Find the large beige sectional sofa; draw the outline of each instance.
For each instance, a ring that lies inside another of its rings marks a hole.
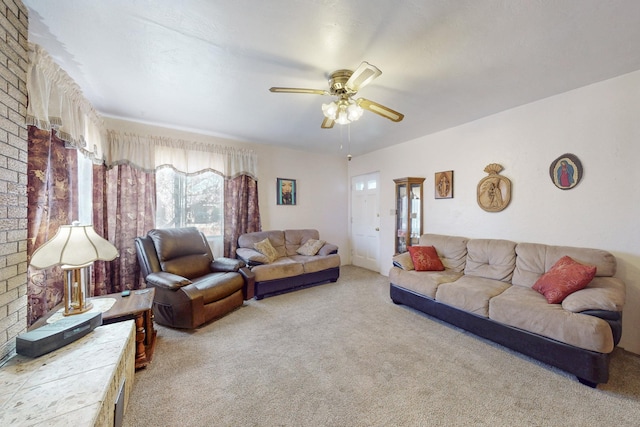
[[[275,230],[247,233],[240,236],[238,240],[237,258],[243,260],[250,268],[255,277],[255,298],[259,299],[327,282],[336,282],[339,277],[341,260],[336,245],[321,240],[317,229],[297,229],[295,230]],[[275,251],[272,259],[255,248],[267,239]],[[302,251],[312,242],[317,244],[317,253]],[[304,255],[298,252],[309,253]]]
[[[445,271],[413,271],[408,252],[394,257],[394,265],[390,271],[390,296],[395,303],[406,305],[573,374],[583,383],[593,387],[608,380],[609,370],[609,355],[620,340],[622,311],[625,299],[625,284],[616,277],[616,258],[604,250],[516,242],[494,239],[472,239],[456,236],[425,234],[420,237],[419,246],[434,246]],[[595,276],[586,288],[571,293],[559,303],[549,303],[543,295],[531,287],[564,255],[580,263],[597,267]]]

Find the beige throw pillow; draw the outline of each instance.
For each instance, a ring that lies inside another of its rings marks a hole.
[[[268,238],[266,238],[260,242],[254,243],[254,247],[257,251],[261,253],[267,257],[270,263],[274,261],[278,258],[278,254],[276,250],[273,246]]]
[[[297,253],[301,255],[312,256],[317,254],[319,250],[323,247],[326,242],[324,240],[308,239],[301,247],[297,249]]]

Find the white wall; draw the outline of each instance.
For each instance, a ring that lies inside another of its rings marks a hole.
[[[263,229],[282,229],[315,228],[319,230],[322,239],[338,245],[342,263],[350,263],[350,255],[348,233],[348,182],[346,157],[326,156],[294,150],[261,146],[253,146],[259,157],[259,202]],[[297,195],[297,204],[293,206],[276,205],[276,178],[296,179]]]
[[[481,238],[501,238],[516,241],[599,248],[612,252],[618,259],[618,276],[627,283],[627,302],[624,310],[622,347],[640,354],[640,194],[640,118],[640,71],[626,75],[549,98],[393,147],[354,158],[349,167],[349,177],[380,170],[381,182],[381,274],[388,274],[393,254],[394,217],[389,213],[394,207],[394,178],[409,176],[425,177],[424,232],[458,235]],[[486,174],[483,170],[489,163],[499,163],[505,168],[501,174],[512,180],[512,197],[510,205],[502,212],[490,213],[483,211],[476,203],[476,186]],[[573,153],[581,160],[584,170],[584,178],[574,189],[562,191],[552,184],[548,170],[553,160],[565,153]],[[437,199],[433,198],[434,172],[454,169],[454,199]]]
[[[319,230],[321,238],[338,246],[343,264],[350,262],[347,203],[348,193],[347,160],[343,157],[319,155],[301,151],[263,145],[240,142],[217,137],[110,118],[106,118],[106,128],[145,135],[154,135],[215,144],[253,149],[258,154],[258,190],[262,230],[281,229],[314,228]],[[277,206],[276,201],[276,178],[296,179],[297,189],[297,204],[293,206]]]

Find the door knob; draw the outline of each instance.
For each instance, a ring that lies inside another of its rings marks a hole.
[[[379,231],[379,228],[377,227],[376,226],[375,231]]]

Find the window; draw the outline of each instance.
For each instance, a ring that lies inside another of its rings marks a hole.
[[[222,176],[211,171],[188,175],[177,171],[170,167],[162,167],[156,171],[156,197],[157,201],[156,216],[156,228],[170,228],[194,226],[204,233],[208,238],[223,237],[223,201],[224,181]]]
[[[78,220],[81,225],[89,224],[93,224],[93,206],[92,202],[93,196],[93,164],[91,158],[84,155],[81,150],[77,150],[77,164],[78,186],[78,216],[73,220]]]

